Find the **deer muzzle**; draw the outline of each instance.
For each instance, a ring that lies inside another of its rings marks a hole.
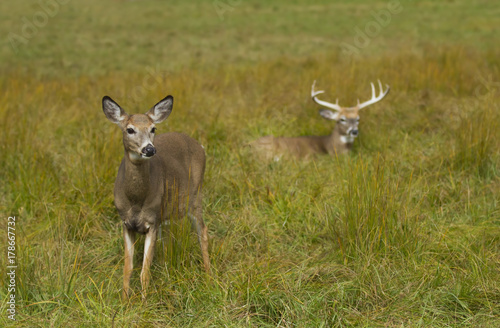
[[[155,155],[156,151],[155,147],[151,144],[148,144],[147,146],[143,148],[141,152],[143,157],[153,157],[151,156]]]

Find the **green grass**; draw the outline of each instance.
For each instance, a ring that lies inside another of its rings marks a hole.
[[[64,76],[99,75],[120,72],[139,72],[143,74],[146,69],[159,67],[167,73],[186,67],[225,67],[228,63],[253,64],[286,56],[314,57],[319,54],[339,53],[342,42],[355,44],[356,26],[363,31],[369,22],[374,21],[372,14],[388,8],[389,1],[370,1],[362,0],[343,2],[298,0],[294,1],[276,0],[271,3],[261,0],[230,1],[220,0],[220,3],[235,3],[231,9],[219,15],[214,6],[215,1],[171,1],[167,4],[157,0],[70,1],[60,6],[57,14],[38,24],[32,37],[26,30],[26,44],[9,41],[9,33],[23,36],[24,19],[34,24],[34,18],[41,10],[37,1],[23,0],[12,4],[7,2],[0,4],[0,30],[3,37],[0,43],[0,56],[3,68],[25,71],[32,74]],[[445,1],[421,1],[399,0],[401,12],[391,15],[389,24],[381,29],[360,52],[362,57],[400,51],[405,49],[420,53],[424,45],[442,46],[458,44],[494,52],[498,39],[496,31],[500,9],[492,1],[482,0],[472,4],[465,0]]]
[[[352,42],[354,28],[371,21],[370,11],[384,9],[388,3],[360,1],[346,3],[285,1],[243,1],[221,20],[210,2],[175,2],[162,9],[158,1],[69,2],[15,57],[7,42],[0,46],[0,168],[0,213],[3,218],[16,214],[17,270],[17,323],[10,322],[6,315],[7,279],[0,281],[0,325],[22,327],[124,327],[494,327],[500,325],[500,207],[500,110],[498,37],[493,33],[499,21],[498,9],[489,2],[401,2],[404,7],[357,58],[342,56],[339,42]],[[186,132],[204,144],[207,154],[203,216],[209,228],[212,275],[204,275],[198,243],[187,222],[174,223],[164,228],[152,269],[152,280],[147,302],[141,301],[139,275],[143,240],[139,241],[132,284],[134,295],[129,303],[121,303],[123,244],[120,219],[113,205],[112,187],[123,151],[119,130],[102,115],[100,100],[106,93],[130,112],[145,111],[168,93],[175,97],[173,114],[158,130]],[[318,108],[308,97],[313,79],[330,99],[348,105],[369,96],[369,82],[378,78],[391,85],[391,93],[381,103],[361,111],[360,134],[352,154],[338,158],[320,157],[313,161],[260,162],[244,144],[265,134],[290,136],[329,133],[333,126],[317,114]],[[21,29],[21,16],[31,17],[38,9],[36,1],[0,5],[0,35]],[[6,232],[0,239],[1,250],[6,254]],[[1,268],[8,266],[5,254],[0,259]]]

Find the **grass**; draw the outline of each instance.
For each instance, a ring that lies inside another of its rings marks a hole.
[[[493,30],[499,20],[489,2],[470,4],[465,1],[402,3],[405,8],[357,58],[347,58],[339,52],[338,42],[352,42],[353,26],[365,26],[371,11],[386,7],[386,2],[318,3],[311,7],[303,2],[242,2],[220,20],[211,3],[174,3],[168,10],[158,11],[156,1],[111,2],[104,4],[91,0],[84,5],[70,1],[14,59],[11,49],[1,48],[0,104],[1,158],[0,212],[3,218],[16,214],[17,270],[17,320],[14,325],[6,316],[7,280],[0,281],[0,325],[22,327],[68,326],[199,327],[492,327],[500,325],[500,259],[500,179],[498,57]],[[186,132],[204,144],[208,156],[205,180],[204,218],[209,228],[212,275],[204,275],[197,239],[183,220],[165,227],[157,247],[147,303],[141,300],[139,278],[142,243],[140,239],[132,283],[135,294],[130,303],[121,303],[123,245],[120,219],[113,205],[112,187],[123,151],[119,130],[103,117],[99,100],[107,93],[130,112],[145,111],[167,93],[175,97],[173,114],[158,130]],[[262,135],[328,134],[333,127],[317,115],[318,108],[308,98],[313,79],[333,99],[339,96],[341,105],[369,96],[369,82],[378,78],[392,86],[388,99],[361,112],[360,134],[352,154],[336,158],[320,157],[313,161],[260,162],[244,145]],[[0,20],[2,35],[18,27],[15,18],[36,11],[36,4],[19,2],[1,13],[11,12],[9,20]],[[458,26],[464,8],[470,13]],[[171,41],[161,45],[162,32]],[[0,266],[7,267],[7,257],[2,256]],[[61,24],[69,24],[67,31],[59,32]],[[0,245],[7,245],[5,233],[0,239]]]

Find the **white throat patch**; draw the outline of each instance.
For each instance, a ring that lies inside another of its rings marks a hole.
[[[341,142],[345,144],[349,143],[353,143],[355,138],[356,137],[350,136],[352,135],[348,135],[346,136],[340,136],[340,138]]]

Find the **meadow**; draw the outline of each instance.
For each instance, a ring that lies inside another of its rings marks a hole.
[[[283,1],[107,1],[61,1],[48,12],[49,1],[0,2],[0,164],[1,272],[8,272],[8,216],[16,216],[16,322],[8,319],[9,278],[0,279],[0,326],[13,327],[500,327],[500,58],[499,40],[500,8],[491,1]],[[139,276],[143,240],[138,242],[132,286],[135,293],[128,303],[121,300],[123,257],[122,222],[113,204],[113,184],[123,152],[121,133],[102,113],[101,98],[108,94],[129,112],[144,112],[169,93],[175,97],[173,113],[157,131],[182,131],[204,144],[207,156],[205,179],[204,218],[209,230],[212,274],[204,274],[197,240],[184,220],[165,227],[156,251],[147,303],[141,299]],[[351,155],[264,163],[245,144],[261,136],[327,135],[334,125],[318,116],[319,107],[309,99],[313,80],[325,91],[324,99],[348,105],[370,98],[370,82],[379,79],[392,87],[384,101],[361,111],[360,134]],[[397,5],[399,10],[379,24],[375,17]],[[349,45],[354,54],[344,52]]]

